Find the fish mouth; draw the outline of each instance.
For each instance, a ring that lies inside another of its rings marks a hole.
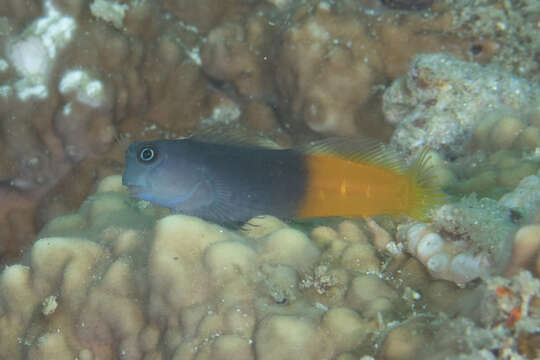
[[[146,192],[146,190],[143,186],[125,184],[125,186],[127,186],[129,191],[132,196],[135,196],[140,195]]]

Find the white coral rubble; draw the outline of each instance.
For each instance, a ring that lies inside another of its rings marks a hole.
[[[13,83],[19,97],[22,101],[32,98],[37,98],[41,99],[48,96],[48,74],[60,49],[64,48],[70,41],[76,28],[76,23],[74,18],[61,13],[54,7],[52,2],[49,0],[44,2],[45,14],[43,17],[37,19],[22,33],[20,37],[12,42],[9,47],[9,59],[12,63],[20,76],[20,79]]]

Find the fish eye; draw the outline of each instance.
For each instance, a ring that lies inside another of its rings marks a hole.
[[[157,156],[157,151],[154,146],[150,145],[146,145],[139,150],[138,157],[139,160],[144,163],[149,163],[155,160]]]

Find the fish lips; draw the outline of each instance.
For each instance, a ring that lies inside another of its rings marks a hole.
[[[137,194],[141,194],[147,192],[147,191],[144,187],[136,185],[126,185],[131,195],[136,196]]]
[[[145,193],[148,193],[148,188],[144,186],[138,185],[140,184],[131,183],[129,182],[124,174],[122,178],[122,185],[123,185],[128,188],[130,194],[135,197],[141,197],[138,195],[141,195]]]

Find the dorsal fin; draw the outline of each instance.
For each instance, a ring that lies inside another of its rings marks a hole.
[[[202,142],[217,144],[232,145],[246,147],[259,147],[271,149],[283,149],[281,146],[270,139],[258,133],[253,133],[242,127],[238,127],[234,128],[222,126],[213,126],[200,129],[198,130],[189,137],[195,140]]]
[[[325,155],[336,156],[348,160],[380,167],[399,173],[404,173],[407,167],[402,158],[398,153],[382,143],[376,140],[365,137],[331,137],[322,140],[311,142],[295,149],[306,154],[317,155]]]

